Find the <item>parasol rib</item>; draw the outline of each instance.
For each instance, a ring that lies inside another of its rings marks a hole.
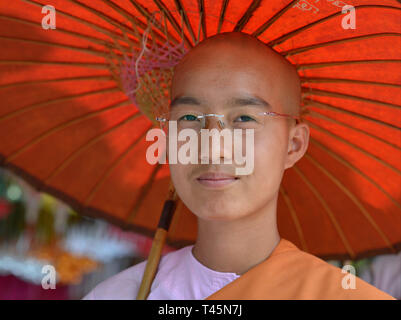
[[[279,37],[267,43],[267,45],[273,47],[282,43],[292,37],[314,26],[322,23],[328,20],[338,16],[342,14],[342,10],[328,16],[322,18],[299,28],[282,35]],[[380,8],[385,9],[389,9],[401,11],[401,8],[397,7],[390,6],[384,5],[360,5],[358,6],[354,6],[355,9],[368,9],[372,8],[373,9]]]
[[[302,91],[303,95],[310,95],[308,94],[314,95],[325,96],[355,100],[370,103],[384,106],[392,108],[399,109],[401,108],[401,106],[396,104],[386,102],[374,99],[370,99],[358,96],[341,93],[333,91],[329,91],[325,90],[315,89],[308,87],[302,87]]]
[[[73,95],[69,95],[54,99],[45,101],[31,105],[26,106],[6,114],[2,116],[0,116],[0,122],[10,118],[14,117],[23,113],[26,112],[42,107],[60,102],[63,102],[71,100],[78,98],[87,96],[95,94],[99,94],[113,92],[117,92],[120,90],[116,87],[109,87],[111,88],[107,88],[94,91],[90,91],[77,94]]]
[[[401,59],[362,59],[360,60],[356,60],[338,61],[334,61],[322,62],[312,63],[298,64],[297,67],[298,70],[301,70],[317,68],[328,67],[344,65],[362,64],[367,63],[365,64],[382,63],[401,63]]]
[[[123,30],[132,36],[136,33],[133,29],[126,25],[121,23],[115,19],[99,11],[76,0],[68,0],[71,2],[93,13],[111,25],[119,29],[119,30]],[[134,40],[127,37],[123,40],[128,40],[130,47],[134,47],[133,43],[132,42],[130,42]]]
[[[245,26],[249,21],[252,17],[254,12],[260,7],[261,1],[262,0],[253,0],[248,7],[246,11],[243,15],[239,20],[233,30],[238,32],[242,31]]]
[[[305,154],[305,157],[316,167],[321,171],[340,189],[341,189],[344,194],[355,204],[371,226],[373,227],[380,236],[387,247],[394,253],[396,253],[394,248],[388,238],[385,234],[380,228],[374,220],[371,215],[366,209],[363,205],[353,193],[333,175],[321,165],[318,161],[308,154]]]
[[[314,77],[301,77],[301,83],[350,83],[368,85],[375,85],[387,87],[401,88],[401,84],[384,82],[371,81],[361,80],[352,79],[338,78],[334,78]]]
[[[142,186],[132,206],[129,208],[128,213],[125,218],[125,221],[130,222],[132,222],[136,215],[141,205],[146,197],[146,196],[150,190],[155,180],[157,174],[162,167],[160,163],[157,163],[154,167],[150,176],[146,183]]]
[[[300,0],[294,0],[291,2],[286,6],[282,9],[276,13],[267,21],[260,26],[257,30],[252,33],[253,36],[257,37],[264,33],[268,28],[284,14],[293,7],[294,4]]]
[[[187,46],[192,47],[192,45],[190,41],[185,34],[182,34],[184,28],[180,28],[179,24],[177,22],[171,14],[171,13],[168,9],[164,4],[164,3],[159,0],[153,0],[154,2],[158,7],[164,14],[166,18],[170,21],[170,23],[177,33],[177,34],[182,35],[181,37]]]
[[[144,7],[141,4],[134,0],[129,0],[132,5],[134,6],[137,11],[149,21],[153,18],[151,13]],[[173,35],[167,32],[167,28],[164,28],[156,24],[156,26],[165,36],[166,37],[166,41],[170,41],[170,38],[174,44],[178,44],[181,40],[178,39]]]
[[[356,145],[340,137],[318,125],[306,119],[303,119],[311,126],[316,129],[329,135],[333,138],[340,141],[340,142],[344,143],[350,147],[361,152],[361,153],[370,158],[375,160],[384,166],[393,171],[394,171],[395,174],[400,175],[401,175],[401,174],[400,170],[399,170],[388,163],[370,153],[365,150],[362,149]]]
[[[195,35],[189,20],[187,14],[187,13],[181,1],[182,0],[174,0],[176,7],[180,13],[181,14],[183,15],[183,18],[186,26],[189,32],[193,42],[192,42],[193,44],[197,43]],[[183,29],[183,25],[181,23],[181,25]]]
[[[284,185],[280,185],[280,192],[289,211],[294,224],[297,231],[297,234],[300,240],[300,242],[302,246],[302,250],[308,252],[309,252],[300,222],[296,213],[296,211],[291,202],[291,200],[288,194],[285,190],[283,186]]]
[[[45,41],[36,40],[20,38],[3,36],[0,36],[0,39],[12,41],[16,41],[33,44],[43,45],[51,47],[60,48],[91,54],[96,56],[105,57],[107,56],[108,52],[94,49],[88,49],[88,48],[69,45],[51,42]],[[122,56],[120,53],[118,55]]]
[[[51,65],[72,66],[76,66],[92,68],[99,69],[103,69],[108,70],[109,65],[106,63],[96,63],[78,62],[56,61],[41,61],[19,60],[0,60],[0,65]]]
[[[44,184],[50,184],[50,181],[56,176],[70,163],[76,158],[83,152],[102,139],[106,136],[119,128],[125,124],[130,122],[141,115],[140,112],[135,112],[119,122],[117,124],[98,135],[92,138],[86,142],[77,149],[75,150],[63,160],[61,164],[55,167],[46,178],[42,179]]]
[[[198,7],[199,13],[201,17],[201,25],[203,33],[203,39],[206,39],[207,37],[207,32],[206,17],[204,0],[198,0]],[[198,41],[200,40],[200,36],[198,36]]]
[[[225,15],[229,0],[223,0],[222,3],[219,18],[218,24],[217,33],[220,33],[222,25],[224,21]]]
[[[299,166],[295,164],[292,168],[293,168],[295,172],[299,175],[308,187],[312,192],[323,207],[330,220],[332,223],[340,238],[351,259],[355,259],[355,254],[352,249],[346,236],[345,235],[336,219],[334,214],[324,199],[320,194],[318,190],[313,186],[309,180],[302,172],[298,167]]]
[[[398,202],[385,190],[371,178],[368,176],[358,168],[354,166],[339,155],[336,153],[332,151],[326,146],[321,143],[317,140],[311,136],[310,141],[311,143],[318,147],[323,151],[346,167],[350,170],[361,176],[368,181],[378,189],[394,204],[400,209],[401,209],[401,203]]]
[[[378,125],[386,127],[394,132],[394,134],[399,134],[399,128],[381,121],[364,115],[358,114],[352,111],[346,110],[339,107],[334,106],[320,102],[318,102],[315,100],[304,99],[305,103],[305,109],[309,112],[313,111],[308,106],[316,107],[320,109],[325,109],[333,111],[338,113],[347,114],[357,118],[372,122]],[[370,133],[361,129],[357,129],[363,133],[367,133],[380,140],[388,144],[389,145],[399,149],[401,148],[401,142],[399,146],[392,143],[392,142],[384,139],[376,135]],[[352,129],[356,129],[355,127]]]
[[[85,206],[89,205],[96,193],[113,171],[120,163],[139,142],[145,137],[147,133],[152,127],[152,125],[150,125],[140,134],[138,138],[134,140],[132,144],[117,157],[103,172],[90,191],[83,202]],[[46,179],[47,180],[54,177],[57,173],[55,172],[52,176]],[[136,113],[139,114],[140,112]]]
[[[110,1],[102,0],[103,2],[104,3],[108,5],[112,8],[125,19],[129,20],[131,22],[133,29],[135,37],[139,40],[139,39],[138,35],[136,30],[135,32],[135,28],[140,27],[143,31],[147,29],[147,24],[142,21],[138,18],[136,14],[134,15],[125,10],[125,9]],[[154,24],[156,25],[153,25],[156,29],[160,31],[160,32],[155,33],[157,38],[161,44],[166,42],[167,41],[167,37],[164,32],[163,28],[161,28],[158,24]],[[152,18],[150,14],[144,15],[148,20]],[[174,37],[172,37],[173,41],[177,44],[178,40]],[[138,3],[135,7],[135,8],[141,7]],[[142,10],[138,10],[141,14],[142,14]]]
[[[50,79],[40,80],[35,80],[16,82],[0,85],[0,90],[3,89],[21,86],[36,84],[42,84],[53,83],[69,81],[85,81],[89,80],[102,81],[110,81],[114,78],[110,75],[94,75],[92,76],[77,77],[65,78]]]
[[[112,43],[102,39],[78,33],[78,32],[71,31],[61,28],[57,25],[57,32],[58,32],[72,36],[97,44],[102,46],[108,43],[112,45]],[[35,22],[18,18],[16,17],[9,16],[5,16],[0,14],[0,19],[8,20],[16,22],[27,25],[33,27],[38,27],[38,25],[36,21]]]
[[[381,37],[401,37],[401,33],[377,33],[375,34],[371,34],[365,35],[346,38],[315,44],[297,48],[295,48],[287,51],[283,51],[279,53],[286,57],[289,57],[298,54],[306,52],[312,50],[317,49],[328,46],[339,44],[347,43],[356,41]]]
[[[64,16],[70,19],[80,23],[93,29],[110,37],[115,36],[117,36],[120,40],[124,41],[125,39],[121,37],[122,36],[114,31],[106,29],[101,26],[91,22],[72,15],[59,9],[57,9],[57,14]],[[21,0],[23,1],[30,4],[35,5],[41,8],[43,7],[43,4],[35,2],[36,1],[30,0]]]
[[[29,148],[37,144],[44,139],[57,132],[70,126],[91,118],[100,114],[103,112],[113,109],[119,108],[123,106],[127,106],[131,104],[128,99],[124,100],[107,107],[95,111],[89,112],[85,114],[60,124],[46,131],[38,136],[33,138],[15,151],[8,155],[7,154],[6,160],[9,161],[17,157]]]
[[[343,126],[360,133],[369,136],[369,137],[377,140],[391,148],[395,149],[394,152],[400,152],[401,148],[377,136],[370,133],[349,125],[347,123],[339,121],[328,116],[321,114],[310,109],[308,109],[311,116],[315,116],[316,118],[320,118],[330,122],[335,123],[341,126]]]

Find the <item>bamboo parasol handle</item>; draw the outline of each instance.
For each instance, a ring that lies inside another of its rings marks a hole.
[[[144,273],[142,279],[141,284],[137,296],[136,300],[146,300],[147,297],[150,291],[151,286],[157,271],[161,256],[161,254],[167,235],[168,230],[176,207],[176,201],[177,195],[172,181],[170,181],[169,192],[163,208],[159,222],[158,227],[154,236],[151,249],[149,255]]]

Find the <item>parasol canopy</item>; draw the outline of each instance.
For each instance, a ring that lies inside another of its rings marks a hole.
[[[311,137],[308,150],[304,157],[291,168],[285,171],[278,201],[278,222],[280,235],[304,250],[325,259],[355,259],[381,253],[394,253],[401,249],[401,27],[400,20],[401,4],[394,0],[295,0],[221,0],[217,1],[201,0],[118,0],[42,1],[25,0],[0,3],[0,165],[10,168],[37,188],[60,198],[82,214],[104,218],[123,227],[149,235],[154,233],[169,186],[169,170],[166,164],[149,164],[145,158],[146,150],[153,142],[145,141],[146,133],[156,125],[151,108],[166,107],[168,85],[172,67],[186,51],[203,39],[220,32],[239,31],[254,35],[280,53],[296,66],[302,81],[302,120],[310,126]],[[196,240],[196,217],[180,201],[166,241],[179,248]],[[146,36],[152,45],[152,55],[140,57]],[[166,64],[161,64],[163,53],[170,49]],[[141,91],[132,90],[138,83],[142,84]],[[140,70],[137,60],[146,63]]]

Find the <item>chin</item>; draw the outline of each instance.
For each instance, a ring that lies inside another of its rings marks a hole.
[[[199,218],[206,221],[230,221],[239,218],[234,215],[232,215],[225,213],[226,214],[212,213],[208,212],[208,213],[196,215]]]
[[[213,221],[228,221],[237,219],[243,216],[238,214],[242,211],[237,207],[234,208],[233,206],[227,203],[226,204],[220,203],[208,203],[206,206],[204,202],[202,207],[202,203],[195,207],[194,212],[197,217],[204,220]],[[199,208],[203,208],[200,211]]]

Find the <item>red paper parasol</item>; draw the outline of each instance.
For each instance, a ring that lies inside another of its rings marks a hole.
[[[39,189],[57,196],[83,214],[104,218],[125,227],[150,235],[154,234],[169,184],[168,165],[149,165],[144,155],[151,142],[145,141],[145,134],[156,124],[149,120],[150,111],[139,103],[135,105],[125,89],[121,68],[125,54],[131,57],[140,52],[143,35],[156,11],[166,18],[165,30],[154,23],[148,38],[161,46],[167,42],[173,47],[184,39],[183,48],[188,49],[198,41],[219,32],[240,31],[256,36],[290,60],[297,68],[302,79],[303,93],[302,120],[310,126],[311,137],[308,151],[304,158],[285,172],[278,202],[278,220],[280,234],[304,250],[323,258],[354,259],[380,253],[395,252],[401,248],[401,80],[400,3],[394,0],[369,0],[247,1],[169,0],[139,1],[64,0],[40,1],[2,1],[0,8],[0,165],[11,168]],[[196,217],[180,202],[166,241],[178,247],[192,243],[196,237]],[[42,29],[42,21],[50,11],[42,10],[44,5],[52,5],[56,11],[56,29]],[[343,5],[351,5],[355,8],[342,12]],[[351,27],[355,13],[355,30]]]

